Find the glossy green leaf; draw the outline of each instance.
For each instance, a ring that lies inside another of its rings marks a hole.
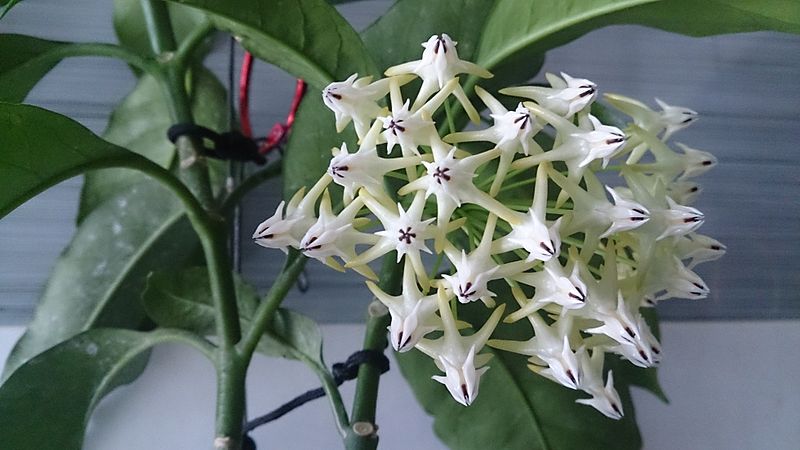
[[[147,278],[146,288],[142,295],[142,301],[146,312],[153,321],[162,327],[186,329],[198,334],[209,335],[214,334],[215,311],[210,288],[208,271],[206,267],[195,267],[182,270],[168,270],[151,273]],[[251,317],[258,303],[258,297],[256,291],[242,280],[238,275],[234,275],[236,295],[240,317],[244,322]]]
[[[320,90],[332,81],[345,78],[353,73],[365,75],[375,73],[374,67],[358,35],[334,7],[323,0],[234,0],[222,2],[211,0],[174,0],[179,3],[198,8],[207,12],[215,25],[222,30],[229,31],[240,39],[241,44],[256,56],[284,69],[295,76],[305,79],[309,84]]]
[[[160,326],[184,329],[200,334],[213,335],[215,331],[214,322],[215,314],[211,295],[207,269],[203,267],[197,267],[179,271],[155,272],[148,277],[147,286],[142,298],[147,315]],[[300,314],[284,309],[277,309],[273,322],[257,346],[259,352],[266,355],[304,360],[320,367],[324,367],[321,354],[322,342],[321,334],[315,322]],[[239,277],[234,275],[241,324],[243,330],[248,330],[255,311],[258,305],[257,293]]]
[[[161,343],[185,340],[176,332],[164,330],[147,333],[109,329],[98,329],[85,332],[42,353],[21,367],[0,388],[0,434],[3,440],[2,448],[18,450],[78,450],[82,447],[84,432],[93,409],[104,395],[117,386],[130,382],[131,376],[141,372],[141,356],[154,346]]]
[[[0,180],[0,217],[4,216],[21,204],[45,189],[61,181],[89,170],[107,167],[127,167],[141,162],[141,157],[104,141],[79,124],[64,116],[34,106],[0,103],[0,173],[4,174]]]
[[[771,30],[800,33],[800,10],[795,3],[782,0],[768,0],[755,2],[748,0],[711,0],[707,1],[683,0],[542,0],[535,2],[521,2],[517,0],[499,0],[483,30],[476,62],[491,70],[519,52],[536,52],[541,53],[570,41],[592,30],[606,25],[628,23],[645,25],[695,36],[762,30]]]
[[[362,32],[363,40],[381,72],[392,65],[419,59],[422,53],[421,43],[426,42],[431,35],[446,33],[458,42],[457,48],[460,59],[472,60],[479,41],[480,34],[476,31],[481,29],[492,8],[492,3],[484,0],[456,0],[448,1],[412,0],[399,0],[382,16]]]
[[[70,44],[62,42],[51,41],[23,35],[13,34],[1,34],[0,39],[0,67],[0,101],[17,103],[23,101],[32,88],[61,60],[59,53]]]
[[[640,449],[641,443],[627,381],[615,374],[615,384],[622,400],[625,417],[619,421],[610,420],[591,407],[574,403],[576,399],[589,397],[583,393],[565,388],[530,371],[524,356],[487,349],[495,355],[488,364],[491,369],[482,377],[479,396],[471,406],[465,407],[455,402],[442,384],[433,381],[430,377],[439,373],[432,360],[417,350],[397,355],[398,362],[404,376],[409,382],[418,400],[427,412],[433,416],[435,433],[451,448],[462,450],[496,448],[515,450],[575,449],[614,450]],[[532,333],[524,323],[513,327],[502,323],[493,336],[500,339],[528,339]],[[488,316],[488,310],[482,305],[474,305],[459,309],[459,318],[475,324],[483,323]]]
[[[114,6],[113,21],[114,29],[120,44],[140,55],[154,56],[147,32],[143,10],[139,1],[121,0],[114,0]],[[175,38],[178,43],[182,41],[198,26],[204,23],[207,19],[203,13],[194,9],[171,3],[168,7],[170,20]]]
[[[133,186],[96,208],[84,219],[66,250],[58,259],[37,306],[33,319],[9,356],[5,371],[6,376],[27,360],[64,340],[89,329],[100,327],[135,328],[142,326],[145,316],[139,300],[144,287],[144,280],[149,272],[174,267],[180,267],[196,253],[199,244],[180,204],[169,191],[152,182],[145,182]]]
[[[282,357],[301,360],[313,366],[317,372],[326,370],[322,357],[322,335],[316,322],[306,316],[284,308],[280,308],[276,312],[272,325],[267,331],[263,340],[259,343],[258,350],[265,355]]]

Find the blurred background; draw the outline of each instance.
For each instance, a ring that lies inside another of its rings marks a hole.
[[[620,93],[654,105],[654,97],[699,111],[701,120],[672,139],[717,155],[720,165],[699,179],[704,191],[695,206],[707,215],[701,231],[728,245],[724,259],[699,266],[697,270],[711,288],[711,295],[703,301],[669,300],[659,305],[665,354],[659,377],[671,402],[668,406],[645,392],[636,392],[636,412],[647,449],[800,449],[800,395],[792,378],[800,371],[800,273],[800,170],[800,37],[775,33],[754,33],[697,39],[635,26],[613,26],[592,33],[549,53],[543,70],[589,78],[604,92]],[[213,371],[202,358],[170,346],[157,349],[144,377],[106,398],[95,413],[86,448],[122,450],[146,447],[180,449],[208,448],[213,428]],[[0,221],[0,357],[4,358],[28,321],[52,265],[72,235],[81,178],[62,183]],[[132,88],[135,79],[125,64],[107,59],[73,58],[63,62],[29,95],[28,102],[69,115],[97,133],[103,130],[112,107]],[[312,261],[307,268],[308,292],[292,291],[285,304],[324,322],[326,361],[341,361],[360,346],[363,317],[371,297],[358,276],[340,274]],[[50,39],[78,41],[113,41],[112,2],[93,0],[72,1],[34,0],[21,3],[0,24],[1,33],[22,33]],[[397,370],[384,375],[378,414],[383,449],[441,448],[430,428],[431,421],[417,405]],[[295,449],[339,448],[338,438],[325,401],[317,401],[254,433],[262,448],[289,448],[267,442],[299,442]],[[251,416],[260,414],[317,385],[316,378],[295,362],[259,360],[251,367],[249,401]],[[274,122],[283,121],[293,95],[294,79],[260,62],[255,69],[251,95],[251,114],[257,134],[266,134]],[[259,248],[246,238],[240,245],[245,278],[265,291],[283,262],[283,253]],[[248,237],[259,222],[272,213],[281,194],[278,182],[267,184],[248,198],[243,209],[242,235]],[[339,8],[359,31],[390,6],[390,1],[362,1]],[[206,64],[225,81],[228,61],[228,42],[222,38]]]

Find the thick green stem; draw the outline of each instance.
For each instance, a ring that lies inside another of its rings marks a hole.
[[[245,394],[245,382],[248,363],[234,351],[224,352],[218,352],[217,369],[217,382],[218,386],[217,395],[216,430],[214,444],[215,450],[237,450],[241,449],[244,426],[244,420],[246,399]]]
[[[216,435],[214,446],[220,450],[237,450],[241,448],[244,420],[245,398],[245,382],[248,360],[240,355],[235,346],[241,337],[236,295],[227,248],[227,227],[223,218],[214,211],[214,199],[205,158],[201,155],[202,141],[182,135],[176,142],[180,163],[180,175],[190,198],[189,216],[201,242],[205,254],[216,317],[215,324],[220,347],[216,354],[217,386]],[[159,0],[141,0],[150,43],[160,67],[160,79],[172,119],[176,123],[194,123],[186,86],[187,66],[184,58],[176,58],[177,47],[166,3]]]
[[[147,29],[152,48],[157,56],[157,60],[161,65],[161,74],[160,79],[172,120],[176,123],[194,123],[190,100],[187,94],[186,81],[187,68],[176,55],[177,47],[170,20],[166,2],[158,0],[141,0]],[[181,135],[176,142],[180,164],[180,176],[206,208],[212,208],[214,202],[206,160],[201,153],[202,143],[200,139]]]
[[[345,439],[345,447],[349,450],[376,450],[378,443],[376,417],[377,397],[381,372],[378,368],[368,364],[363,364],[359,369],[351,419],[351,424]],[[363,348],[367,350],[384,351],[388,344],[386,334],[390,319],[388,312],[381,304],[374,304],[370,305]],[[380,286],[383,291],[391,295],[399,294],[401,283],[401,265],[396,263],[396,257],[393,252],[384,257],[382,269],[380,275]]]

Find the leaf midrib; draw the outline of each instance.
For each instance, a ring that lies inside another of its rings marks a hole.
[[[85,331],[93,327],[98,318],[102,313],[110,299],[114,297],[130,271],[142,258],[158,239],[171,227],[184,217],[184,212],[182,209],[171,216],[158,228],[151,235],[127,263],[114,280],[106,291],[102,301],[98,302],[86,322],[79,331]]]

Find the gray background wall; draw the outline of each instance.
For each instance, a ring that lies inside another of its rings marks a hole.
[[[755,319],[800,318],[800,281],[796,261],[800,253],[800,185],[797,144],[800,125],[800,37],[765,33],[694,39],[628,25],[598,31],[550,53],[545,69],[589,77],[607,92],[618,92],[648,101],[654,96],[701,111],[702,120],[679,135],[677,140],[716,153],[721,164],[702,180],[705,191],[697,205],[708,217],[701,231],[719,239],[730,247],[725,259],[698,268],[712,290],[710,298],[699,302],[682,301],[663,306],[662,315],[675,320],[699,320],[703,322],[671,322],[664,325],[665,362],[660,372],[673,403],[666,407],[647,395],[637,396],[638,413],[648,449],[800,449],[800,401],[791,376],[800,369],[796,352],[800,339],[797,321],[754,321]],[[169,347],[158,350],[144,378],[102,402],[90,433],[88,448],[122,450],[144,447],[186,449],[205,448],[210,437],[213,383],[211,369],[181,349]],[[0,322],[15,326],[0,327],[0,356],[12,345],[32,307],[53,262],[70,237],[80,180],[74,178],[47,192],[0,222]],[[122,63],[81,57],[63,63],[35,89],[28,101],[68,114],[100,133],[112,105],[125,95],[134,80]],[[328,361],[343,360],[360,342],[358,322],[370,297],[357,277],[345,278],[323,267],[309,265],[310,291],[306,294],[293,293],[287,303],[319,319],[352,323],[326,326]],[[81,41],[114,39],[110,27],[110,2],[28,0],[0,23],[0,33],[26,33],[49,38]],[[395,371],[386,380],[379,419],[387,448],[439,448],[423,416]],[[250,406],[254,412],[265,411],[317,383],[291,362],[258,361],[251,374]],[[320,403],[264,430],[259,436],[300,436],[307,440],[287,448],[312,449],[337,447],[326,404]],[[286,113],[293,84],[291,77],[260,65],[255,72],[253,120],[265,131]],[[282,253],[266,251],[244,242],[244,274],[263,290],[282,261]],[[276,186],[268,186],[246,200],[243,229],[246,234],[274,208]],[[375,1],[347,5],[342,9],[358,29],[367,25],[389,2]],[[209,66],[222,75],[227,56],[219,50],[209,60]],[[321,297],[334,288],[339,299]],[[402,422],[393,411],[404,411]],[[274,381],[280,388],[265,388]],[[411,436],[419,443],[402,440]]]

